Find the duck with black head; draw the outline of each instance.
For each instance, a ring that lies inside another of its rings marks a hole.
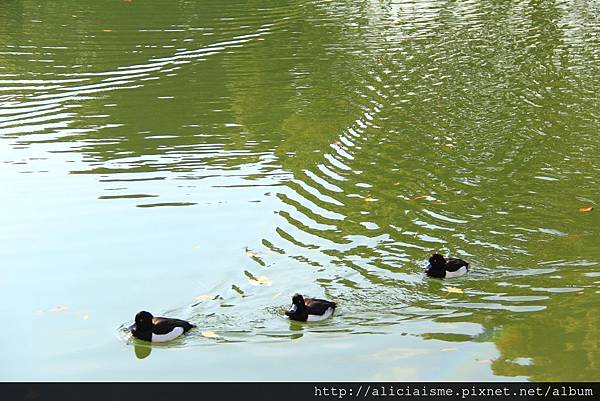
[[[292,320],[307,322],[314,322],[324,320],[332,316],[337,304],[334,302],[321,299],[309,298],[305,298],[300,294],[295,294],[292,298],[292,305],[289,311],[284,313]]]
[[[172,318],[159,317],[155,317],[150,313],[146,311],[141,311],[135,315],[135,324],[130,327],[131,332],[134,337],[144,341],[155,342],[164,342],[173,340],[196,326],[184,320]]]
[[[470,264],[461,259],[455,258],[451,258],[445,259],[442,255],[435,253],[429,259],[429,263],[426,268],[425,273],[430,277],[443,279],[444,278],[452,278],[461,276],[467,273]]]

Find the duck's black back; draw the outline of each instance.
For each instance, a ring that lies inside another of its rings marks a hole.
[[[305,303],[308,314],[315,315],[322,315],[330,308],[335,308],[337,303],[325,300],[309,298],[305,298]]]
[[[172,318],[154,317],[153,322],[154,326],[152,331],[154,334],[161,335],[169,333],[176,327],[182,327],[185,333],[195,326],[184,320]]]
[[[447,272],[448,271],[453,272],[458,270],[459,269],[464,266],[468,268],[469,264],[465,261],[461,259],[455,258],[449,258],[447,261],[445,268]]]

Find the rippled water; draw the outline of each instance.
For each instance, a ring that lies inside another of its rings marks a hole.
[[[13,327],[0,331],[5,348],[1,379],[384,380],[597,380],[600,374],[600,270],[600,210],[578,211],[599,203],[600,5],[592,1],[453,2],[325,1],[203,1],[43,2],[12,0],[0,7],[0,254],[0,310]],[[190,319],[201,328],[173,344],[150,347],[131,340],[124,329],[139,309]],[[295,291],[336,300],[340,306],[333,319],[319,324],[292,324],[282,315]],[[422,268],[433,251],[468,259],[473,269],[467,277],[444,282],[424,278]]]

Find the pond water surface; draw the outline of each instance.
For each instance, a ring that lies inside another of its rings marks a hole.
[[[600,3],[591,1],[214,1],[58,1],[8,0],[0,8],[0,311],[12,329],[0,331],[3,347],[0,380],[599,380],[600,374],[600,192],[600,73]],[[168,345],[151,346],[131,340],[124,329],[140,309],[193,321],[200,328]],[[338,301],[335,317],[319,324],[291,324],[283,314],[294,291]],[[465,277],[444,282],[423,277],[423,267],[432,251],[468,259],[473,270]]]

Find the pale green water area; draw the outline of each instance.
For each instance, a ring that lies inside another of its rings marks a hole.
[[[596,1],[253,1],[70,1],[2,0],[0,8],[0,310],[3,317],[1,380],[600,380],[600,4]],[[139,310],[191,320],[200,327],[172,343],[153,347],[133,340],[124,329]],[[290,323],[283,314],[294,292],[336,300],[340,306],[331,320],[311,324]],[[432,251],[468,259],[472,269],[468,276],[443,282],[423,276],[423,268]]]

